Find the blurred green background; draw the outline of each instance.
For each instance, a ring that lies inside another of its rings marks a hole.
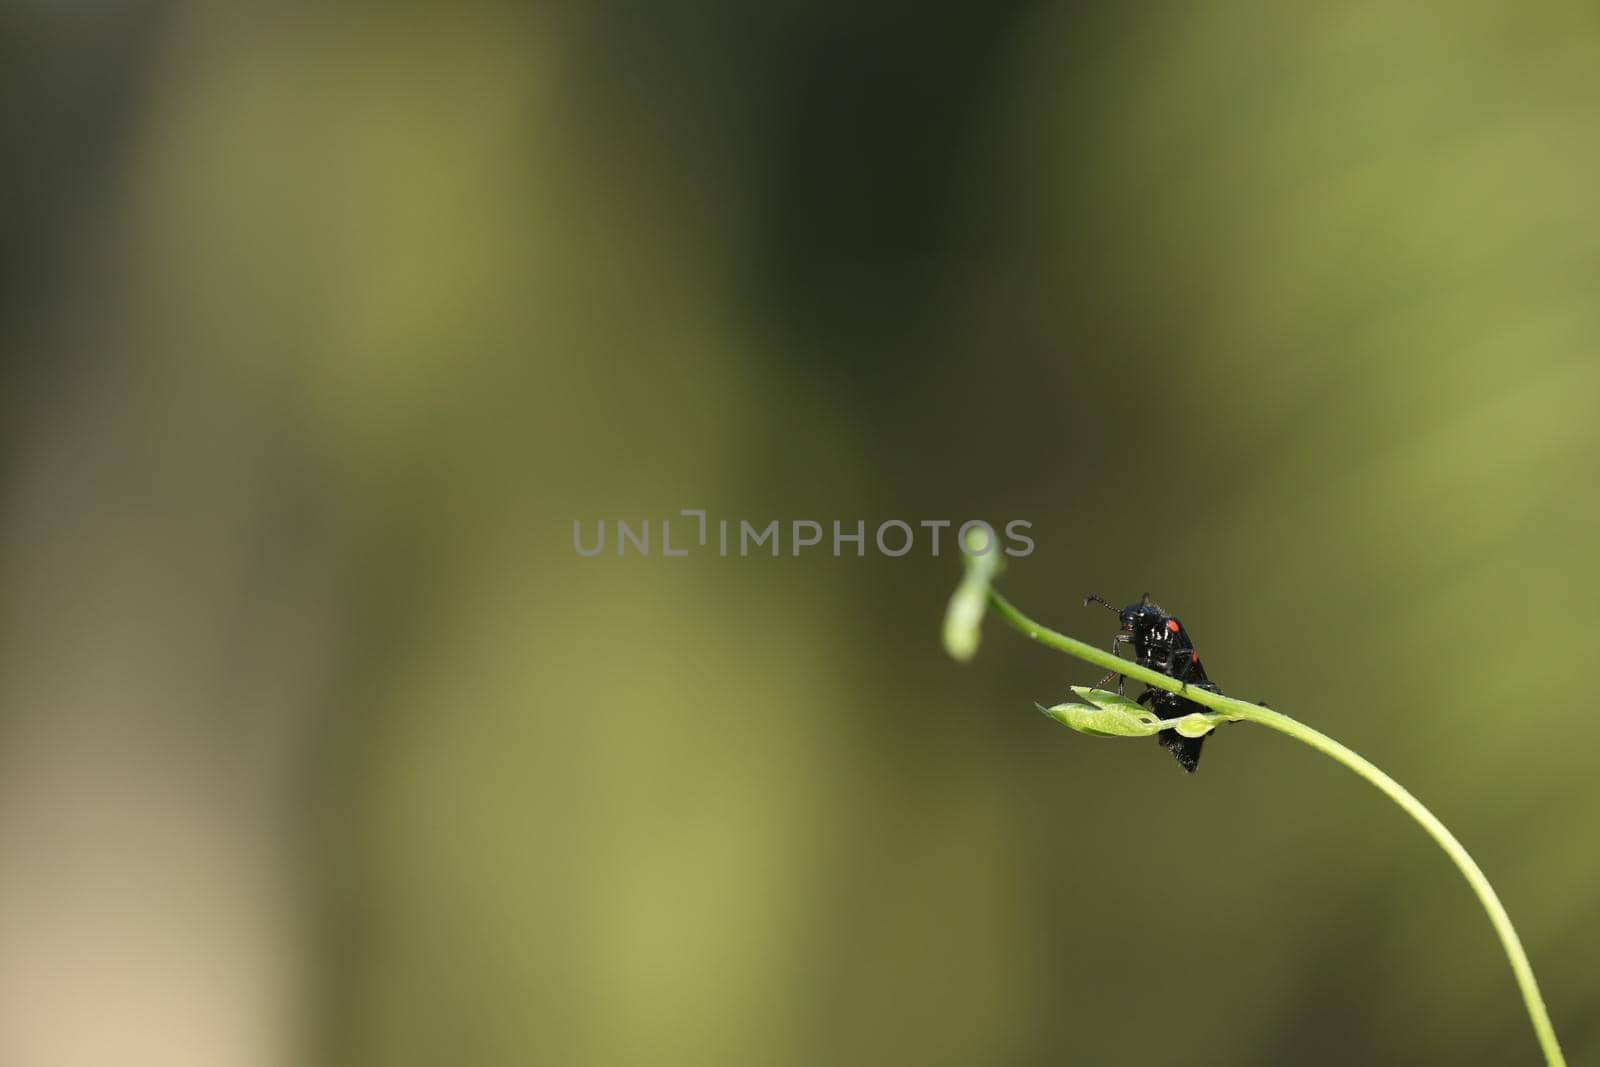
[[[949,662],[937,641],[955,558],[578,557],[571,521],[664,519],[690,507],[735,520],[1031,519],[1038,549],[1001,580],[1023,610],[1087,641],[1110,639],[1109,617],[1078,598],[1152,593],[1193,630],[1214,679],[1328,730],[1404,781],[1472,847],[1518,923],[1572,1062],[1600,1062],[1600,727],[1592,694],[1600,533],[1600,8],[1574,3],[1116,5],[839,3],[236,5],[9,2],[0,18],[4,408],[0,410],[0,1061],[9,1064],[1158,1064],[1537,1063],[1537,1047],[1489,924],[1447,859],[1367,784],[1289,740],[1244,726],[1221,731],[1192,778],[1151,742],[1092,742],[1033,713],[1098,674],[990,622],[974,663]]]

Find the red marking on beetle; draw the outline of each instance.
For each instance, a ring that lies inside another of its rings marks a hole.
[[[1198,663],[1199,659],[1198,652],[1196,651],[1191,651],[1191,663]]]
[[[1170,632],[1175,633],[1179,632],[1180,626],[1176,620],[1168,620],[1167,624],[1167,628]]]

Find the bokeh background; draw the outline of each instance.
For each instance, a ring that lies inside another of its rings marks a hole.
[[[578,557],[571,522],[662,520],[690,507],[735,520],[1031,519],[1038,549],[1001,581],[1024,610],[1085,640],[1109,639],[1109,617],[1079,597],[1155,595],[1185,619],[1222,686],[1320,725],[1408,783],[1473,849],[1517,920],[1573,1063],[1600,1062],[1600,724],[1593,685],[1600,601],[1600,8],[1574,3],[1042,4],[200,4],[10,0],[2,17],[0,305],[0,1063],[37,1064],[1162,1064],[1537,1063],[1537,1048],[1489,924],[1446,858],[1365,782],[1284,738],[1237,726],[1212,739],[1193,778],[1151,743],[1090,741],[1032,712],[1097,674],[989,622],[977,660],[958,666],[938,643],[953,557]]]

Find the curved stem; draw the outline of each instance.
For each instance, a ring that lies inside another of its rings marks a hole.
[[[1315,729],[1274,710],[1184,685],[1172,678],[1042,626],[1027,617],[991,588],[988,595],[997,613],[1015,628],[1042,644],[1156,687],[1172,691],[1237,721],[1255,722],[1296,739],[1336,760],[1370,782],[1410,815],[1454,862],[1472,888],[1488,916],[1508,958],[1547,1063],[1555,1067],[1565,1067],[1565,1061],[1527,955],[1506,910],[1485,875],[1461,843],[1428,808],[1390,776],[1353,750]]]

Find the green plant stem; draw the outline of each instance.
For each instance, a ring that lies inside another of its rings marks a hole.
[[[997,613],[1016,629],[1042,644],[1145,683],[1180,694],[1235,721],[1254,722],[1295,738],[1341,763],[1371,783],[1411,816],[1453,861],[1472,888],[1486,912],[1508,958],[1547,1063],[1555,1067],[1565,1067],[1565,1061],[1529,960],[1508,914],[1486,876],[1461,843],[1416,797],[1367,759],[1327,735],[1277,711],[1196,688],[1190,688],[1172,678],[1042,626],[1027,617],[991,588],[988,595]]]

